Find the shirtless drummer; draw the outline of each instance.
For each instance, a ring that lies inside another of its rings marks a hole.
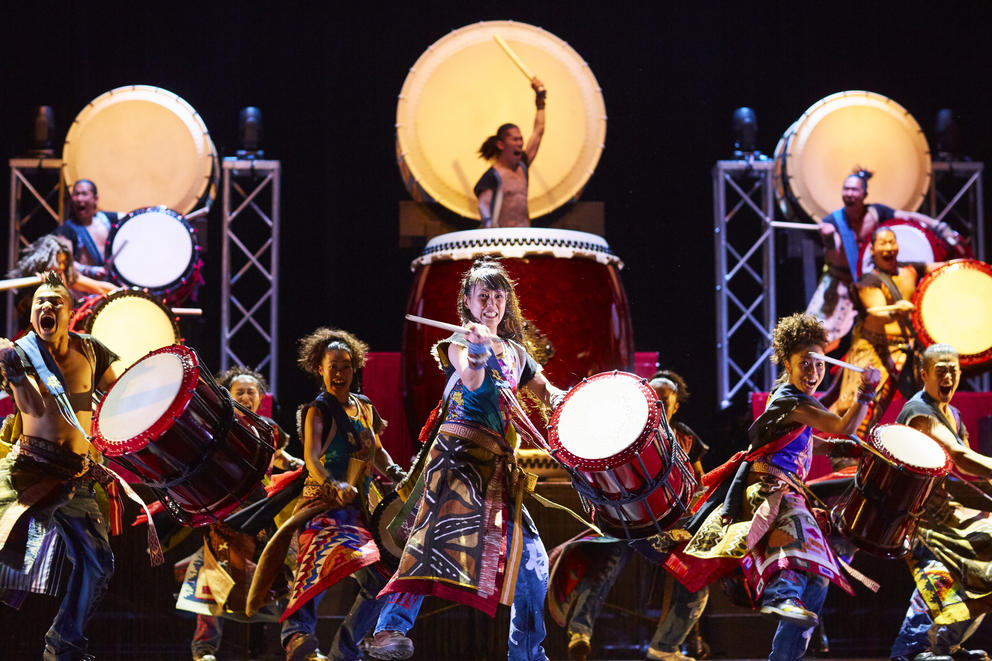
[[[530,220],[527,201],[528,196],[529,168],[535,158],[542,139],[545,127],[545,113],[546,91],[540,80],[535,76],[531,81],[531,86],[535,93],[536,112],[532,134],[525,146],[520,128],[510,123],[501,125],[495,134],[487,138],[479,149],[480,157],[493,162],[474,187],[483,228],[500,227],[530,227]]]
[[[114,569],[114,560],[108,540],[108,524],[96,503],[94,474],[104,474],[90,456],[90,445],[84,434],[90,431],[93,389],[106,390],[124,369],[116,355],[93,337],[68,332],[73,298],[55,272],[49,272],[34,294],[31,311],[32,331],[15,343],[0,338],[0,367],[3,373],[3,386],[12,397],[20,414],[13,420],[16,443],[0,462],[0,580],[0,600],[19,607],[27,589],[37,589],[40,568],[48,561],[41,549],[53,547],[41,543],[55,531],[64,543],[72,568],[64,598],[45,639],[44,661],[78,661],[88,659],[84,628],[104,594]]]

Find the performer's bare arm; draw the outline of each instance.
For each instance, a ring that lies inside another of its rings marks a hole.
[[[849,435],[854,433],[862,421],[867,411],[868,405],[855,399],[854,403],[845,413],[842,417],[828,410],[806,403],[800,403],[787,418],[787,420],[807,425],[817,430],[831,434]],[[880,372],[876,368],[866,367],[862,375],[861,382],[867,390],[874,392],[881,380]]]
[[[543,373],[537,373],[525,386],[543,403],[547,406],[554,407],[559,403],[565,394],[564,391],[552,385],[547,379]]]
[[[33,417],[42,417],[45,413],[45,403],[42,395],[34,379],[27,375],[14,348],[14,344],[5,338],[0,338],[0,363],[4,376],[10,387],[16,407],[22,414]]]
[[[536,106],[537,106],[533,128],[524,150],[527,156],[527,162],[528,166],[533,163],[539,148],[545,129],[545,107],[546,91],[540,80],[535,76],[531,81],[531,86],[536,95]]]
[[[98,294],[105,294],[113,291],[118,288],[112,283],[94,279],[85,275],[79,274],[76,280],[72,285],[72,288],[80,292]]]
[[[122,361],[116,360],[108,366],[98,382],[97,389],[103,392],[107,391],[126,369]]]
[[[451,363],[465,387],[471,391],[475,391],[482,386],[486,371],[481,367],[473,368],[469,359],[469,354],[466,348],[452,342],[448,348],[448,356]],[[494,340],[498,338],[485,325],[471,322],[464,325],[472,331],[465,335],[468,342],[483,346],[488,351]]]
[[[945,428],[943,424],[931,416],[923,415],[917,415],[908,421],[908,425],[925,433],[939,443],[947,452],[956,468],[966,474],[988,479],[992,478],[992,457],[985,456],[958,442],[951,435],[950,431]]]
[[[893,304],[889,304],[882,290],[876,287],[859,287],[858,293],[868,315],[875,318],[879,321],[885,323],[897,320],[899,316],[903,316],[915,310],[915,305],[909,300],[901,299]]]
[[[489,189],[482,192],[478,197],[478,207],[480,214],[481,222],[484,227],[490,227],[492,222],[491,211],[492,200],[495,190]]]

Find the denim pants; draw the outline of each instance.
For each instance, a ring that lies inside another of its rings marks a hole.
[[[76,486],[73,498],[54,512],[52,519],[60,537],[65,544],[67,558],[73,564],[65,594],[51,627],[45,635],[46,648],[43,657],[44,661],[75,661],[83,658],[87,644],[84,629],[104,595],[114,571],[114,559],[108,539],[108,525],[98,507],[92,484]]]
[[[206,654],[216,654],[221,644],[223,632],[223,618],[209,615],[198,614],[196,620],[196,626],[191,646],[191,651],[194,658]]]
[[[794,570],[784,570],[779,572],[771,579],[762,596],[762,604],[767,605],[774,604],[782,600],[791,598],[798,599],[808,611],[818,614],[822,608],[830,582],[826,578]],[[769,661],[797,661],[803,657],[812,634],[814,627],[805,628],[780,619],[773,640]]]
[[[908,609],[891,650],[891,657],[905,656],[909,657],[926,650],[943,655],[948,655],[957,650],[962,643],[978,628],[984,618],[983,613],[972,619],[947,625],[935,626],[928,608],[918,590],[914,590]],[[936,564],[943,568],[942,564],[920,545],[914,552],[926,571],[928,565]]]
[[[327,656],[337,661],[351,661],[363,658],[359,646],[364,637],[370,633],[378,617],[383,602],[376,599],[376,595],[384,587],[387,580],[380,572],[370,566],[361,569],[350,576],[359,583],[359,592],[333,639]],[[321,593],[303,605],[284,621],[281,631],[281,641],[284,648],[291,637],[296,634],[313,635],[316,629],[318,605],[324,595]]]
[[[666,581],[670,581],[673,586],[670,605],[667,611],[662,614],[649,647],[647,659],[659,658],[662,653],[677,652],[689,633],[704,611],[709,595],[708,587],[704,587],[695,593],[688,591],[676,578],[666,575]]]
[[[515,588],[514,599],[511,608],[507,658],[511,661],[548,661],[542,645],[546,632],[544,617],[544,604],[547,591],[549,574],[548,557],[544,546],[533,527],[525,522],[523,529],[523,551]],[[394,593],[386,596],[375,631],[397,631],[405,635],[412,628],[423,601],[423,596],[405,593]],[[507,527],[507,544],[513,536],[513,521]]]
[[[569,634],[581,634],[591,638],[595,623],[599,616],[606,598],[624,567],[628,564],[633,552],[632,548],[622,541],[609,545],[608,553],[603,554],[603,562],[594,570],[585,576],[576,588],[577,594],[568,623],[567,628]]]

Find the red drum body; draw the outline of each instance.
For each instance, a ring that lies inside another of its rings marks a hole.
[[[916,521],[932,489],[950,470],[951,462],[943,448],[935,441],[918,430],[904,425],[892,424],[875,426],[870,433],[869,443],[878,453],[867,451],[862,455],[854,483],[831,513],[843,535],[864,551],[883,558],[896,558],[906,555],[910,549],[910,540],[916,526]]]
[[[449,322],[458,322],[457,305],[461,276],[471,267],[473,258],[488,255],[497,256],[516,283],[516,291],[524,317],[530,322],[528,332],[536,359],[544,364],[546,376],[558,387],[566,388],[593,374],[614,369],[633,369],[634,349],[630,310],[619,272],[623,265],[602,237],[578,231],[537,228],[503,228],[457,232],[434,237],[412,266],[415,274],[406,313]],[[447,334],[423,325],[408,323],[404,326],[402,353],[405,400],[414,437],[443,393],[444,381],[430,348]],[[543,422],[534,421],[543,430]]]
[[[899,246],[898,261],[903,262],[916,262],[929,263],[945,261],[949,256],[948,246],[928,227],[916,219],[897,218],[881,223],[880,227],[890,228],[895,235]],[[861,249],[858,262],[859,276],[874,270],[869,244],[866,243]]]
[[[662,406],[646,380],[626,372],[610,372],[592,376],[570,390],[560,406],[556,409],[548,428],[552,455],[568,469],[577,490],[594,507],[596,523],[607,533],[618,538],[632,539],[645,537],[661,532],[675,523],[689,508],[696,481],[686,453],[677,442],[667,423]]]
[[[195,352],[183,346],[170,346],[153,351],[130,367],[109,389],[93,416],[93,445],[111,461],[139,476],[157,495],[170,513],[184,525],[201,526],[216,522],[237,509],[246,498],[261,488],[260,483],[268,468],[275,446],[273,429],[248,410],[236,404],[230,396],[201,366]]]
[[[958,351],[962,368],[987,369],[992,358],[992,267],[982,262],[968,259],[951,261],[929,274],[918,284],[913,300],[916,307],[912,316],[912,322],[923,345],[928,346],[937,343],[950,344]]]

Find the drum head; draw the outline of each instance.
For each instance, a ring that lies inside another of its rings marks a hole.
[[[196,253],[194,240],[190,227],[180,215],[164,207],[153,207],[134,211],[123,218],[115,229],[111,242],[111,254],[117,255],[113,268],[122,281],[133,286],[151,289],[166,288],[179,282],[186,276]]]
[[[135,290],[119,290],[102,297],[88,312],[73,322],[74,330],[81,330],[94,336],[119,356],[124,365],[130,366],[152,351],[181,342],[178,327],[171,313],[161,302],[144,292]]]
[[[974,260],[954,260],[937,269],[920,282],[913,300],[917,307],[913,314],[913,323],[922,342],[928,346],[935,343],[945,343],[954,347],[960,355],[960,362],[964,367],[987,362],[992,356],[992,269],[987,264]]]
[[[96,98],[79,113],[68,132],[63,151],[63,174],[67,187],[80,178],[90,179],[97,184],[101,208],[124,211],[161,203],[186,214],[194,209],[215,182],[217,155],[209,134],[201,118],[187,102],[169,91],[151,86],[137,85],[114,89]]]
[[[943,261],[947,256],[947,249],[934,232],[918,221],[910,219],[896,219],[883,222],[880,226],[890,228],[895,234],[899,247],[898,260],[902,262],[915,262],[930,263]],[[859,264],[860,275],[875,270],[869,244],[862,247]]]
[[[606,240],[599,236],[579,231],[544,228],[498,228],[454,232],[437,236],[430,240],[425,247],[421,256],[412,263],[412,270],[421,265],[426,265],[436,260],[469,260],[488,255],[497,255],[504,258],[520,258],[536,255],[549,255],[561,259],[584,258],[594,259],[604,264],[615,264],[620,268],[624,267],[622,261],[613,254]]]
[[[552,447],[563,451],[558,459],[575,468],[590,468],[609,459],[620,458],[621,463],[626,461],[628,455],[637,453],[647,432],[657,426],[660,416],[653,391],[637,375],[621,372],[610,372],[596,375],[583,381],[572,389],[555,412],[551,424]],[[599,468],[610,468],[606,465]]]
[[[845,91],[826,97],[809,108],[794,125],[785,150],[784,171],[791,194],[800,208],[814,220],[820,220],[841,205],[840,192],[844,178],[860,167],[875,173],[870,182],[869,198],[899,209],[916,210],[922,203],[929,188],[931,169],[929,147],[920,126],[906,110],[892,99],[868,91]]]
[[[183,392],[189,389],[190,372],[195,383],[195,369],[191,370],[184,358],[185,354],[174,351],[169,348],[150,354],[130,367],[113,385],[99,405],[93,421],[95,433],[93,443],[103,454],[113,457],[132,452],[157,439],[157,430],[162,420],[171,417]],[[180,350],[188,351],[181,347],[175,347]]]
[[[451,32],[430,46],[411,68],[398,98],[396,126],[397,151],[401,175],[416,200],[434,201],[464,217],[480,219],[473,187],[490,164],[478,157],[478,147],[505,122],[519,125],[526,141],[530,137],[535,112],[533,92],[524,76],[494,39],[499,34],[527,67],[544,83],[548,91],[547,126],[534,166],[529,170],[528,210],[532,218],[547,214],[577,197],[596,167],[605,142],[606,115],[602,92],[590,69],[574,49],[554,35],[538,27],[510,21],[479,22]]]
[[[871,432],[871,444],[883,454],[893,460],[897,465],[922,474],[933,475],[947,474],[950,462],[946,452],[938,443],[925,434],[909,426],[897,424],[877,425]]]

